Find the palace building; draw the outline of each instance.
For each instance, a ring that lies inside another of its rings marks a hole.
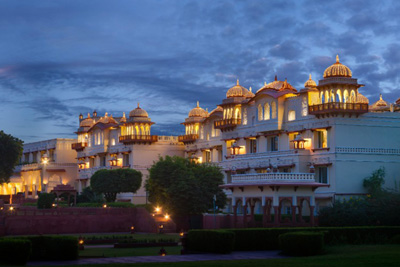
[[[110,114],[99,115],[95,112],[85,118],[79,115],[78,141],[71,146],[76,151],[79,167],[77,186],[78,191],[90,184],[90,177],[100,168],[133,168],[142,172],[145,181],[148,174],[147,170],[159,156],[184,156],[196,162],[207,162],[221,166],[225,176],[225,182],[222,186],[226,191],[229,201],[227,210],[233,213],[235,227],[255,225],[253,214],[263,214],[263,225],[278,225],[290,221],[299,225],[307,218],[312,224],[319,209],[330,204],[333,200],[365,195],[362,181],[374,171],[384,166],[386,173],[386,187],[393,187],[400,182],[400,99],[393,103],[387,103],[383,98],[372,104],[362,93],[362,85],[353,77],[350,69],[339,61],[338,56],[336,62],[325,70],[318,84],[310,76],[301,89],[294,88],[286,79],[282,81],[277,78],[255,91],[243,87],[239,82],[228,90],[225,98],[216,108],[209,112],[201,107],[199,103],[189,113],[183,123],[186,133],[178,137],[151,135],[152,122],[146,111],[139,106],[131,111],[128,116],[114,117]],[[146,193],[143,187],[135,194],[119,194],[118,199],[132,200],[136,203],[146,203]]]
[[[142,204],[147,202],[147,196],[144,186],[148,173],[148,168],[161,156],[184,156],[184,147],[182,143],[178,141],[178,137],[174,136],[163,136],[151,135],[151,126],[154,124],[149,117],[147,112],[138,105],[136,109],[131,110],[127,118],[124,112],[121,117],[115,117],[106,113],[100,117],[95,110],[92,115],[88,114],[84,119],[82,113],[79,117],[78,139],[76,143],[72,144],[72,148],[77,151],[77,156],[79,169],[77,185],[77,190],[80,192],[85,187],[90,185],[90,178],[98,169],[132,168],[142,172],[143,176],[142,187],[134,194],[123,193],[118,195],[117,200],[126,200],[132,201],[136,204]]]
[[[255,92],[242,86],[238,83],[227,91],[226,97],[218,107],[209,113],[197,105],[185,120],[185,134],[178,138],[185,144],[185,156],[199,162],[211,162],[221,166],[225,174],[225,184],[221,186],[226,190],[229,200],[229,209],[234,215],[234,227],[255,225],[253,214],[263,214],[263,225],[278,225],[288,221],[299,224],[304,222],[303,216],[307,216],[312,224],[319,209],[337,199],[347,198],[364,195],[363,179],[371,175],[374,170],[384,167],[386,171],[386,181],[385,186],[391,188],[400,183],[400,98],[394,103],[387,103],[382,98],[373,104],[359,91],[363,85],[353,78],[351,70],[340,62],[338,55],[336,62],[325,70],[322,79],[317,83],[313,81],[311,75],[300,90],[293,87],[287,80],[281,81],[276,78]]]
[[[14,170],[14,174],[10,179],[10,183],[1,185],[2,195],[7,195],[23,193],[25,198],[36,198],[39,192],[51,192],[56,185],[65,184],[75,185],[77,178],[77,173],[78,167],[76,163],[76,151],[71,148],[71,145],[76,142],[76,139],[57,138],[43,141],[24,144],[23,149],[23,153],[19,164]]]

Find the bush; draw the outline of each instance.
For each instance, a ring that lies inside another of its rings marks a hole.
[[[323,233],[313,232],[300,232],[286,233],[279,236],[279,245],[285,254],[295,256],[307,256],[316,255],[322,253],[324,244],[323,237]]]
[[[400,244],[400,235],[397,235],[395,236],[390,239],[390,243],[395,244]]]
[[[192,230],[188,232],[187,241],[187,249],[195,251],[217,253],[231,253],[234,247],[235,239],[235,235],[233,232],[224,230]]]
[[[27,239],[17,239],[5,238],[0,240],[0,259],[1,263],[9,264],[14,265],[26,265],[31,253],[31,249],[32,243]]]
[[[361,227],[330,227],[296,228],[263,228],[241,229],[230,229],[235,235],[235,240],[234,251],[273,250],[279,249],[279,235],[290,232],[297,232],[301,231],[314,232],[320,232],[324,233],[325,244],[331,245],[342,244],[378,244],[387,243],[392,236],[400,235],[400,227],[390,226],[386,226],[378,227],[374,226],[368,227],[363,226]]]
[[[39,196],[37,203],[38,210],[39,209],[48,209],[52,208],[52,204],[53,204],[55,199],[55,195],[51,193],[40,193]]]
[[[30,236],[26,238],[32,242],[32,253],[31,260],[76,260],[78,257],[78,240],[76,237],[68,236]]]

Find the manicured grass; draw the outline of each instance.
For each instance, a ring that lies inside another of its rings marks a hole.
[[[79,265],[83,267],[90,266],[106,267],[119,266],[153,266],[188,267],[199,266],[238,267],[270,266],[279,267],[288,267],[309,266],[313,267],[322,266],[356,267],[373,266],[399,266],[400,258],[400,245],[355,245],[353,246],[346,246],[328,247],[324,255],[309,257],[298,257],[283,259],[251,260],[223,261],[191,262],[161,263],[125,264],[112,264],[90,265]]]
[[[157,256],[159,251],[162,247],[149,247],[145,248],[85,248],[85,250],[79,250],[79,257],[109,257],[118,257],[141,256]],[[181,246],[177,246],[173,247],[166,247],[164,248],[167,252],[168,255],[179,255],[182,248]]]

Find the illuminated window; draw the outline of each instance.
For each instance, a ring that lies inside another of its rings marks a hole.
[[[264,106],[264,120],[269,120],[270,118],[270,104],[268,103],[267,102]]]
[[[294,110],[290,110],[288,113],[288,121],[294,121],[296,118],[296,112]]]
[[[316,133],[316,147],[319,148],[326,148],[328,147],[327,140],[327,130],[325,129],[321,130],[317,130]]]
[[[114,137],[111,141],[111,145],[114,146],[115,146],[115,142],[116,144]]]
[[[271,115],[272,119],[276,119],[277,115],[276,103],[274,100],[271,104]]]
[[[258,120],[261,121],[263,120],[263,109],[260,103],[258,106]]]
[[[205,162],[211,162],[211,152],[209,151],[205,151]]]

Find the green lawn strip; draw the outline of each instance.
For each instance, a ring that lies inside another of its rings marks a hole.
[[[75,235],[74,236],[78,237],[82,237],[89,242],[92,240],[96,241],[96,244],[102,244],[101,240],[114,239],[118,239],[122,242],[127,243],[131,240],[146,240],[149,242],[161,240],[171,240],[175,242],[179,242],[180,237],[179,234],[178,234],[172,233],[174,234],[103,234],[95,235],[91,234]]]
[[[342,267],[375,266],[399,266],[400,258],[400,245],[355,245],[353,246],[347,246],[327,247],[326,254],[318,256],[306,257],[298,257],[283,259],[248,260],[224,261],[183,262],[167,263],[151,263],[129,264],[111,264],[89,265],[79,265],[83,267],[88,266],[108,267],[117,266],[164,266],[191,267],[196,266],[241,267],[268,266],[280,267],[317,266],[338,266]]]
[[[79,250],[79,258],[90,257],[105,257],[118,257],[141,256],[157,256],[161,246],[159,247],[135,248],[117,248],[119,249],[113,248],[85,248],[85,250]],[[177,246],[173,247],[164,247],[168,255],[179,255],[182,248],[181,246]]]

